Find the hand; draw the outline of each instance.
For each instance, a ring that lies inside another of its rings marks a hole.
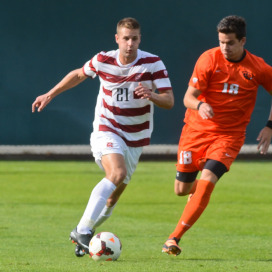
[[[260,132],[257,138],[257,141],[259,141],[258,147],[257,147],[261,154],[266,154],[268,150],[269,146],[271,142],[272,134],[272,129],[268,127],[264,127]]]
[[[214,113],[212,107],[207,103],[202,103],[199,108],[198,112],[201,117],[203,118],[201,119],[208,119],[213,117],[214,115]]]
[[[152,90],[149,89],[143,86],[142,83],[138,83],[140,84],[135,88],[135,94],[141,98],[142,99],[144,99],[151,100],[152,96]]]
[[[34,102],[33,102],[32,107],[32,111],[34,114],[36,107],[37,109],[37,111],[40,112],[43,110],[52,99],[53,98],[49,95],[47,94],[43,94],[45,95],[38,96]]]

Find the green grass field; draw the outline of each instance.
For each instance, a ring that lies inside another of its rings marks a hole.
[[[140,162],[131,182],[118,204],[113,215],[98,231],[110,231],[119,236],[123,245],[123,250],[118,262],[94,262],[87,256],[78,259],[74,255],[74,246],[68,238],[70,232],[77,224],[85,208],[92,188],[103,176],[103,172],[92,162],[29,162],[25,161],[9,162],[0,161],[0,267],[0,271],[33,271],[37,272],[72,271],[150,271],[154,272],[167,271],[203,272],[233,271],[272,272],[272,262],[272,162],[235,162],[230,172],[224,175],[216,187],[208,207],[197,223],[186,233],[181,242],[183,253],[177,257],[161,254],[161,247],[176,225],[187,199],[183,197],[177,197],[172,190],[175,176],[175,162]]]

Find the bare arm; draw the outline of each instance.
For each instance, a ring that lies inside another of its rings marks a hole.
[[[257,147],[261,154],[266,154],[268,150],[269,146],[271,142],[272,136],[272,128],[265,126],[260,132],[257,138],[257,141],[259,141],[258,147]],[[272,122],[272,105],[271,103],[271,107],[270,114],[268,120]]]
[[[199,90],[191,86],[189,86],[185,94],[184,99],[184,103],[185,107],[190,109],[197,110],[198,110],[199,115],[204,119],[208,119],[213,117],[214,115],[212,107],[207,103],[203,103],[203,101],[200,105],[200,101],[197,99],[198,97],[201,93]]]
[[[145,87],[140,83],[139,84],[135,89],[135,93],[143,99],[147,99],[151,101],[156,105],[159,107],[167,109],[171,109],[174,105],[174,97],[173,93],[171,89],[163,91],[164,92],[156,93],[152,92],[151,90]]]
[[[36,107],[38,112],[42,111],[52,99],[61,93],[72,88],[76,86],[82,82],[87,78],[84,74],[81,67],[78,69],[74,70],[69,73],[54,87],[51,90],[44,94],[40,96],[38,96],[32,105],[32,111],[34,114]]]

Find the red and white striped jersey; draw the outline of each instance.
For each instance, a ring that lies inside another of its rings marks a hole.
[[[146,99],[140,99],[135,93],[135,89],[141,81],[142,86],[147,87],[154,92],[155,90],[162,91],[172,89],[166,68],[161,60],[158,56],[142,51],[138,49],[137,54],[137,58],[131,63],[127,65],[122,65],[119,60],[119,50],[105,52],[101,52],[96,55],[82,67],[85,75],[94,78],[98,75],[100,80],[100,87],[95,110],[95,118],[93,124],[93,128],[94,132],[99,131],[109,131],[118,134],[126,143],[129,147],[138,147],[150,144],[150,139],[153,128],[153,103]]]

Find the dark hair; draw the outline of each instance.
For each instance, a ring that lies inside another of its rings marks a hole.
[[[240,40],[244,37],[246,37],[246,23],[245,18],[234,15],[230,16],[228,16],[222,19],[217,26],[217,32],[223,33],[226,34],[231,33],[235,33],[238,40]]]
[[[139,29],[140,31],[140,25],[136,19],[129,17],[125,18],[124,18],[117,23],[117,33],[119,28],[124,27],[130,29]]]

